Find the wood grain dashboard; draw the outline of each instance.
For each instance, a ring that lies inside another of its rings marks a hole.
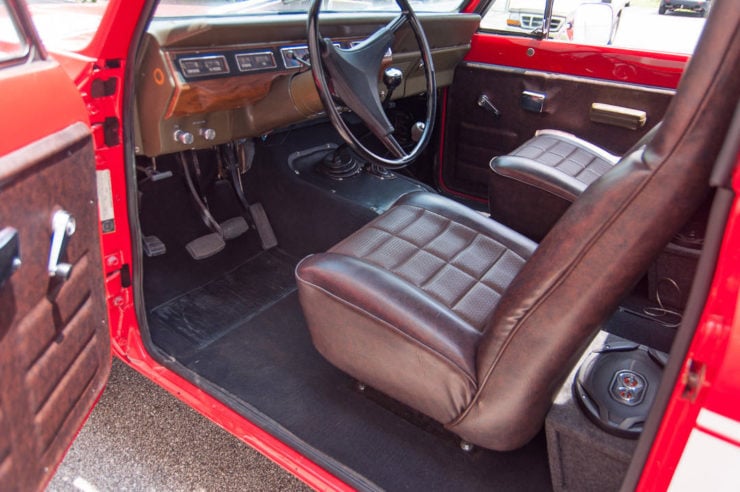
[[[258,136],[275,129],[320,115],[323,109],[315,89],[309,68],[305,65],[305,16],[260,16],[252,17],[208,19],[204,22],[167,20],[153,22],[137,56],[136,99],[136,153],[153,156],[194,148],[204,148],[239,138]],[[432,50],[438,87],[450,85],[455,67],[469,49],[470,38],[480,22],[477,15],[424,14],[420,16]],[[403,29],[398,33],[384,64],[400,68],[404,74],[404,83],[394,94],[394,99],[424,92],[424,77],[417,45],[411,30]],[[344,14],[322,18],[322,33],[344,49],[366,38],[391,19],[392,15],[374,15]]]

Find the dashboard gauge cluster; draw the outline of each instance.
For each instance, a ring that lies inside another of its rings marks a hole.
[[[210,79],[236,76],[248,73],[258,73],[271,71],[294,70],[309,67],[307,45],[295,45],[264,47],[254,50],[245,50],[235,49],[221,52],[173,53],[174,63],[179,72],[186,81]],[[339,48],[349,48],[354,46],[359,42],[355,40],[334,44]]]

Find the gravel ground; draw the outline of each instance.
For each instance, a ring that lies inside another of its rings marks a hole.
[[[104,394],[49,484],[48,491],[162,491],[251,490],[256,491],[291,490],[306,490],[305,485],[263,456],[185,405],[165,391],[118,360],[114,359],[110,380]]]

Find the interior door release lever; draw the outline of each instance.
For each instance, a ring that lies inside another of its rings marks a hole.
[[[501,112],[494,105],[488,96],[482,93],[477,100],[477,105],[482,108],[491,113],[495,118],[499,118],[501,116]]]
[[[0,232],[0,287],[2,287],[5,283],[21,265],[20,250],[20,243],[17,230],[11,227],[5,227]]]
[[[59,210],[52,216],[52,235],[48,266],[48,270],[50,277],[67,280],[71,273],[72,265],[68,263],[59,263],[65,253],[69,238],[73,235],[76,229],[76,222],[73,216],[64,210]]]

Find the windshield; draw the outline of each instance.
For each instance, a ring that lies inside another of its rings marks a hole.
[[[219,16],[240,15],[279,14],[307,13],[312,0],[162,0],[156,10],[155,17],[161,18],[166,17]],[[399,10],[395,0],[322,0],[321,12],[386,12]],[[418,12],[448,12],[458,10],[463,0],[411,0],[411,6]]]
[[[46,47],[54,51],[81,51],[88,45],[98,28],[109,3],[120,3],[125,4],[126,0],[115,2],[111,0],[27,0],[36,27]],[[244,15],[264,15],[297,13],[305,14],[310,6],[310,0],[161,0],[155,13],[156,18],[188,18],[209,16],[222,17]],[[394,0],[323,0],[322,12],[390,12],[399,10]],[[449,12],[458,10],[464,0],[411,0],[412,7],[419,12]],[[0,42],[14,33],[11,26],[1,28]],[[0,20],[7,16],[0,12]]]

